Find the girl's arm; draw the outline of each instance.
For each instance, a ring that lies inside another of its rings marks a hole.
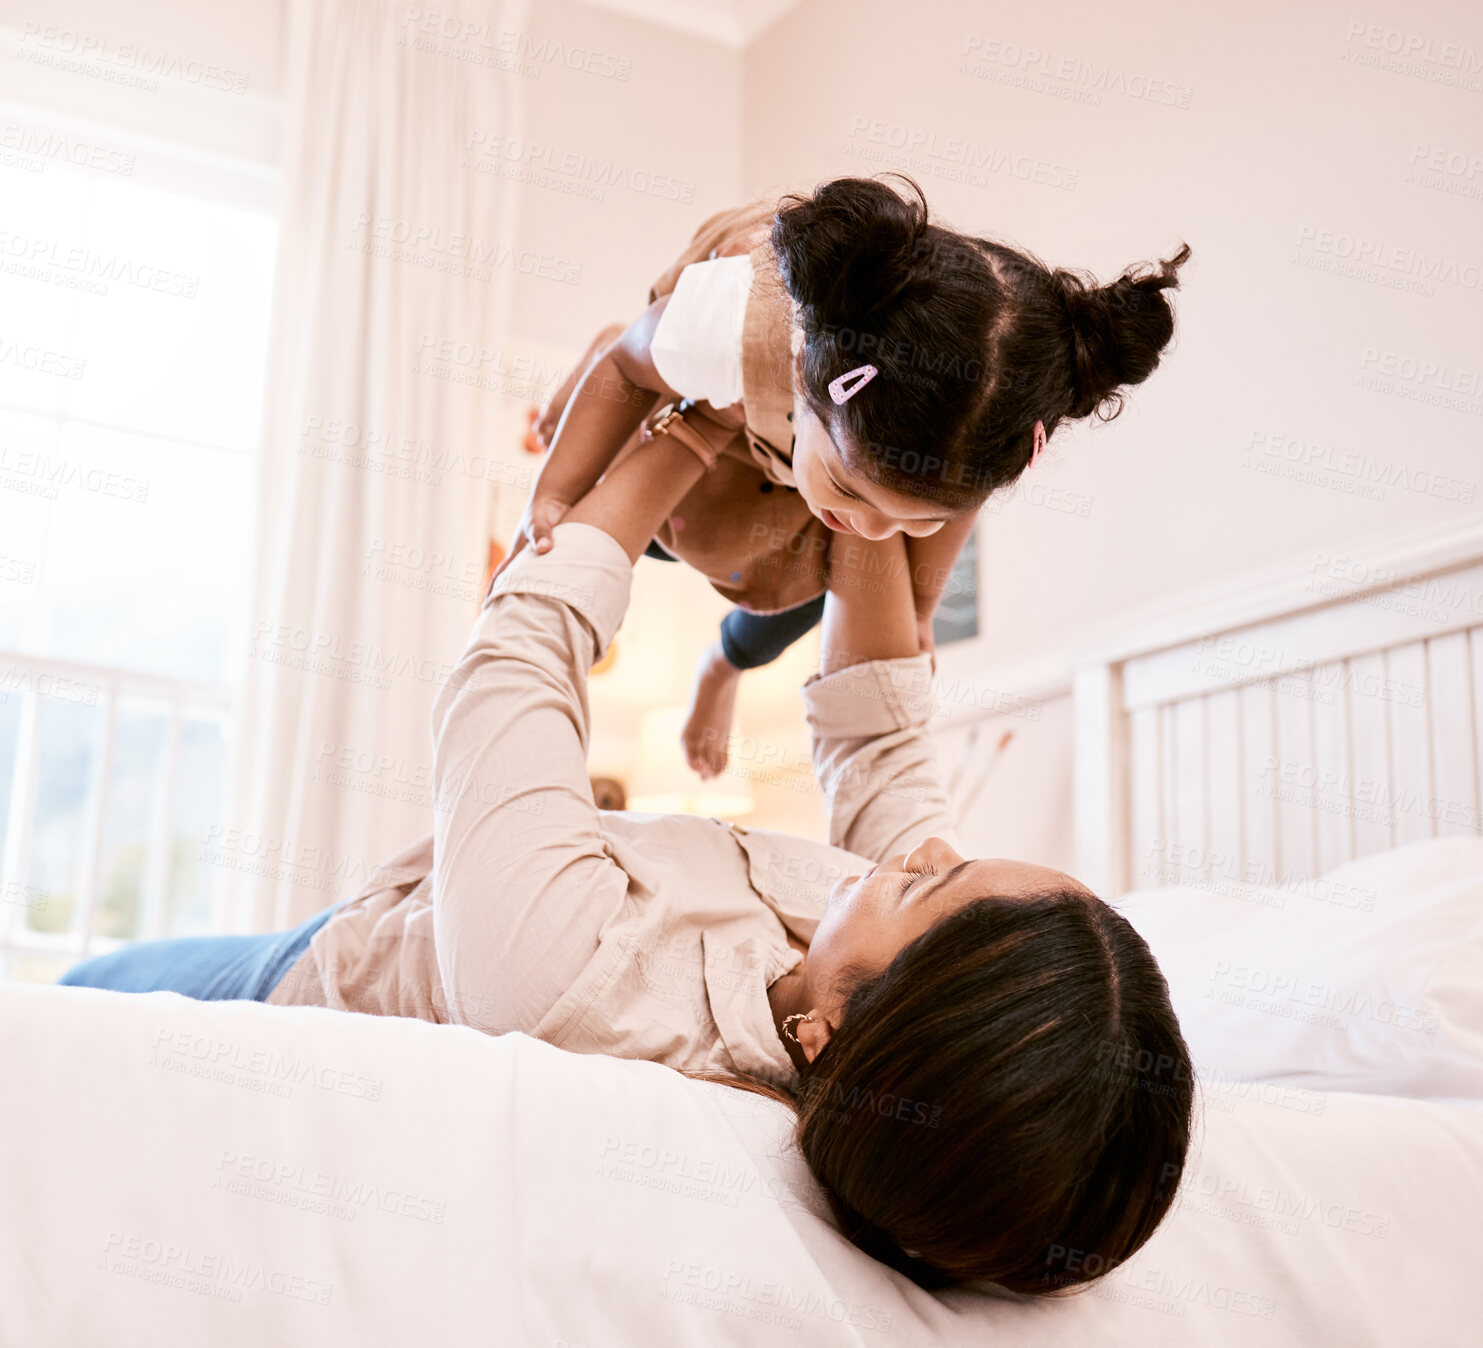
[[[978,511],[971,511],[947,521],[937,532],[924,537],[907,539],[906,550],[911,577],[916,618],[924,649],[932,650],[931,621],[945,590],[950,573],[977,521]]]
[[[551,547],[551,531],[573,505],[590,490],[661,397],[678,398],[657,373],[649,353],[650,340],[669,299],[662,296],[593,359],[566,398],[550,442],[551,447],[522,518],[510,555],[511,559],[529,543],[542,553]]]
[[[625,330],[622,324],[614,324],[602,330],[593,340],[586,351],[544,406],[538,409],[532,429],[543,450],[549,450],[554,440],[557,426],[577,386],[587,371],[606,350],[623,335]]]

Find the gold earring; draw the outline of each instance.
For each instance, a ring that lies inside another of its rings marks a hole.
[[[796,1027],[799,1022],[811,1022],[813,1018],[811,1013],[795,1013],[785,1018],[782,1024],[782,1032],[785,1038],[790,1040],[801,1048],[802,1046],[797,1036]]]

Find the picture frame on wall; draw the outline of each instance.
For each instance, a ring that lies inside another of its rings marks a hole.
[[[936,644],[940,646],[976,638],[980,632],[978,594],[978,531],[976,527],[970,534],[950,573],[938,608],[933,618],[933,631]]]

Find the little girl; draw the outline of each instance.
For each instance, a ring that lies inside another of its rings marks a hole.
[[[1117,415],[1121,388],[1148,378],[1173,332],[1173,315],[1162,290],[1176,286],[1188,246],[1148,275],[1131,270],[1104,287],[1004,246],[932,224],[922,192],[909,178],[902,193],[877,180],[842,178],[805,195],[723,211],[706,221],[682,256],[649,290],[649,308],[627,327],[604,330],[543,414],[539,430],[550,451],[511,548],[549,549],[552,529],[640,433],[655,405],[685,400],[735,436],[658,534],[648,555],[689,562],[736,606],[702,661],[683,737],[688,762],[705,778],[723,771],[739,673],[768,663],[819,621],[831,538],[836,532],[876,540],[904,532],[922,645],[931,650],[931,618],[980,506],[993,491],[1014,481],[1064,420]]]

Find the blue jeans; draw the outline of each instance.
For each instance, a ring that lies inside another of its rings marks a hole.
[[[728,662],[740,670],[758,668],[775,660],[791,645],[820,622],[824,609],[824,595],[781,612],[761,615],[736,607],[721,622],[721,645]]]
[[[333,912],[337,904],[287,932],[261,934],[176,938],[138,943],[87,960],[75,966],[58,980],[59,984],[132,992],[173,991],[198,1000],[242,1000],[265,1001]]]

